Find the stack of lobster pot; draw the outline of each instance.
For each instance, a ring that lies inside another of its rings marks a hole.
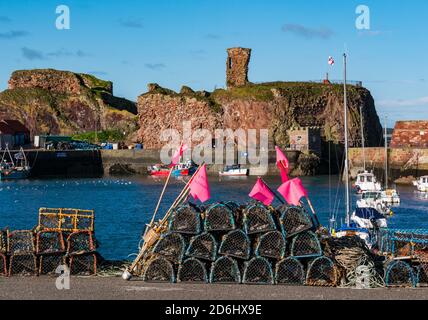
[[[216,203],[204,208],[191,204],[186,204],[176,208],[170,218],[168,228],[151,248],[141,262],[141,274],[144,281],[167,282],[193,282],[302,285],[306,283],[312,285],[336,285],[337,275],[333,261],[323,256],[320,243],[314,231],[317,227],[305,209],[300,207],[281,206],[277,210],[259,203],[253,203],[243,206],[231,201],[223,203]]]
[[[48,274],[54,272],[59,265],[68,264],[71,274],[80,275],[91,275],[96,274],[97,268],[97,258],[94,231],[94,211],[90,210],[54,208],[41,208],[39,211],[39,220],[37,236],[37,252],[40,257],[40,261],[39,270],[41,274]]]

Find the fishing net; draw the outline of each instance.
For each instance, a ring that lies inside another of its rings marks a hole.
[[[205,231],[209,232],[216,231],[228,231],[233,230],[236,228],[234,216],[232,210],[228,206],[224,204],[219,203],[211,205],[206,211],[205,214],[204,225]]]
[[[93,234],[89,231],[79,231],[69,234],[67,240],[67,255],[74,255],[91,252],[95,251],[95,247],[93,239]]]
[[[284,237],[281,232],[277,231],[272,231],[265,234],[261,235],[258,239],[256,244],[255,255],[258,256],[276,259],[280,259],[284,257],[286,248],[286,242]]]
[[[187,256],[201,259],[211,261],[215,261],[217,253],[217,242],[214,237],[214,236],[208,233],[204,233],[197,236],[192,237],[189,245],[186,252]]]
[[[9,234],[8,230],[0,230],[0,253],[7,253],[8,251],[8,234]]]
[[[73,275],[95,275],[97,272],[97,258],[96,254],[90,253],[85,253],[87,254],[73,255],[71,256],[69,261],[70,269],[70,274]]]
[[[249,238],[247,234],[241,230],[234,230],[223,236],[219,250],[219,254],[229,256],[246,260],[250,257],[251,243]]]
[[[291,248],[291,255],[298,258],[309,257],[316,257],[322,255],[322,251],[320,243],[316,234],[310,231],[306,231],[295,236],[292,241]]]
[[[38,254],[59,253],[65,251],[65,246],[63,236],[60,231],[39,231],[36,236],[36,253]]]
[[[7,276],[8,273],[7,268],[7,258],[5,254],[4,253],[0,253],[0,276]]]
[[[214,262],[211,267],[210,278],[211,283],[241,283],[241,277],[237,261],[230,257],[225,257],[221,257]]]
[[[187,259],[179,266],[177,276],[177,282],[207,282],[208,280],[206,268],[204,263],[199,260],[194,258]]]
[[[152,257],[145,262],[143,267],[144,271],[143,276],[143,280],[147,282],[164,282],[175,283],[175,278],[174,269],[172,263],[167,259],[163,257],[159,256],[160,257]]]
[[[394,260],[387,265],[385,273],[385,282],[387,287],[414,287],[416,283],[416,280],[414,272],[411,266],[407,263],[403,261],[399,260]]]
[[[188,205],[183,205],[174,210],[173,214],[171,216],[169,224],[169,230],[172,232],[195,235],[200,233],[201,229],[201,219],[200,214],[194,207],[187,204]]]
[[[186,247],[185,241],[182,235],[178,233],[174,232],[173,233],[169,233],[162,236],[158,241],[154,247],[152,253],[158,255],[160,255],[168,259],[174,263],[180,263],[182,260],[185,253]]]
[[[18,255],[13,255],[10,257],[9,272],[9,276],[16,275],[30,276],[37,275],[37,260],[35,255],[33,254],[20,254]]]
[[[252,234],[263,233],[276,230],[276,226],[270,210],[264,206],[260,204],[255,204],[245,207],[243,220],[244,225],[244,229],[247,234]]]
[[[9,233],[9,250],[8,250],[11,255],[26,255],[34,253],[35,249],[34,242],[34,235],[32,231],[28,230],[20,230],[18,231],[14,231]]]
[[[321,256],[309,263],[306,280],[306,284],[310,286],[317,286],[330,287],[337,286],[339,280],[339,276],[338,271],[334,263],[329,257]]]
[[[289,257],[280,261],[276,264],[275,273],[275,280],[277,284],[290,285],[304,285],[305,281],[305,275],[304,268],[301,262],[295,258]]]
[[[277,210],[280,214],[280,224],[283,231],[284,235],[288,238],[305,231],[310,229],[314,226],[311,218],[307,212],[303,207],[291,207],[287,205],[281,205]]]
[[[65,258],[63,254],[44,254],[40,256],[39,261],[39,274],[42,275],[49,275],[56,274],[56,271],[59,265],[65,265]]]
[[[274,284],[274,280],[272,268],[270,262],[266,258],[260,257],[254,257],[249,261],[244,264],[243,280],[242,283],[247,284]]]
[[[39,221],[38,230],[48,230],[67,231],[71,232],[82,231],[94,231],[94,211],[92,210],[73,209],[53,208],[39,208]]]

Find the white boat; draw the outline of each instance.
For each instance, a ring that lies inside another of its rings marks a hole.
[[[377,210],[373,208],[358,208],[352,213],[351,220],[358,228],[369,229],[387,228],[387,221],[385,217]]]
[[[413,181],[413,185],[418,188],[416,189],[421,192],[428,192],[428,176],[422,176],[418,179],[419,180]]]
[[[383,191],[366,191],[362,193],[362,198],[356,201],[357,208],[373,208],[375,209],[382,214],[386,216],[388,216],[392,215],[392,211],[391,208],[386,201],[384,201],[382,197]]]
[[[15,161],[13,158],[7,145],[4,151],[0,163],[0,180],[8,180],[25,179],[29,177],[32,168],[28,165],[28,162],[24,151],[21,147],[20,151],[14,155]],[[9,161],[6,160],[6,153],[9,157]]]
[[[377,180],[375,176],[372,172],[365,171],[365,172],[357,174],[357,178],[355,184],[354,184],[356,189],[358,193],[361,193],[367,191],[381,191],[381,185]]]
[[[400,201],[400,196],[397,190],[393,189],[386,189],[388,190],[383,190],[381,193],[381,200],[386,203],[389,204],[395,205],[400,204],[401,200]]]
[[[241,166],[239,165],[232,165],[230,166],[225,166],[223,171],[220,171],[219,174],[221,176],[248,176],[249,172],[249,169],[247,168],[241,168]]]

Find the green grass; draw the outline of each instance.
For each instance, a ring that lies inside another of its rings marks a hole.
[[[102,142],[118,142],[122,141],[127,137],[125,136],[124,136],[122,131],[118,130],[103,130],[105,131],[95,132],[88,132],[76,134],[71,137],[75,140],[84,141],[91,143]]]

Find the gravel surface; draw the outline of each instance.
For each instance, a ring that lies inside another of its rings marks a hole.
[[[164,299],[173,300],[196,300],[200,299],[213,300],[285,300],[289,299],[294,300],[310,299],[323,300],[345,300],[349,299],[366,300],[393,300],[398,299],[405,300],[428,299],[428,288],[408,289],[401,288],[364,290],[314,287],[261,286],[251,285],[219,285],[197,284],[172,284],[146,283],[139,280],[124,281],[119,277],[71,277],[69,290],[57,290],[55,277],[17,277],[0,278],[0,299],[14,300],[27,299],[59,299],[82,300],[115,299],[158,300]]]

